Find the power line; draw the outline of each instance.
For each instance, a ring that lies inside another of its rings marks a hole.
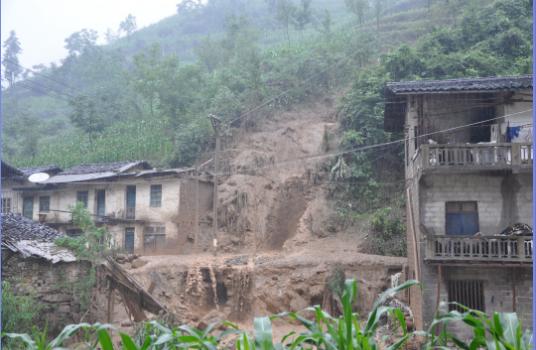
[[[363,146],[358,147],[347,150],[337,152],[318,154],[294,158],[272,163],[271,165],[249,168],[256,170],[274,168],[279,165],[304,161],[327,158],[333,157],[356,152],[359,152],[391,145],[395,145],[406,141],[411,141],[422,138],[453,131],[477,125],[511,116],[522,114],[532,111],[532,107],[531,109],[505,115],[467,124],[448,128],[428,133],[423,134],[413,137],[404,138],[382,143]],[[218,176],[241,174],[247,175],[248,173],[229,172],[227,173],[219,173]]]
[[[15,64],[19,67],[32,72],[33,74],[34,72],[34,77],[36,76],[47,79],[48,80],[67,89],[72,91],[75,90],[74,87],[70,86],[64,82],[54,79],[48,75],[43,72],[40,72],[33,69],[28,68],[15,61],[8,59],[4,59],[7,61],[13,64]],[[73,96],[63,91],[59,92],[68,96],[72,97]],[[28,79],[27,79],[24,81],[33,81]]]

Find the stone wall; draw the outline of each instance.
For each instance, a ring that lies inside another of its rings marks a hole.
[[[90,267],[88,262],[73,262],[69,263],[61,262],[53,264],[44,259],[38,258],[23,258],[20,254],[2,249],[2,279],[10,282],[15,293],[19,295],[32,295],[42,308],[39,313],[39,325],[43,327],[46,323],[51,334],[56,334],[67,324],[80,322],[84,312],[81,308],[80,302],[72,290],[74,284],[80,278],[86,277]]]

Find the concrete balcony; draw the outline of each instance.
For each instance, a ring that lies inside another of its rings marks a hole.
[[[532,171],[533,156],[532,148],[532,144],[512,143],[489,143],[485,144],[429,144],[421,145],[414,157],[413,165],[415,173],[419,176],[428,173],[448,173],[473,172],[491,170],[511,170],[514,172]]]
[[[425,260],[430,263],[471,264],[488,264],[490,263],[512,265],[525,264],[532,264],[533,244],[532,236],[506,236],[502,235],[484,236],[467,236],[438,235],[427,237],[427,244]]]

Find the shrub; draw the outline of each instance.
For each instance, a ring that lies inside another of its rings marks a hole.
[[[382,255],[406,256],[405,224],[399,213],[395,211],[390,207],[386,207],[375,211],[370,221],[371,233],[369,236],[369,248],[372,253]]]

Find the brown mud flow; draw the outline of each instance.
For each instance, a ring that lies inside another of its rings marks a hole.
[[[181,247],[170,244],[164,249],[123,264],[127,271],[180,321],[202,327],[214,321],[226,319],[248,325],[253,317],[303,309],[311,305],[322,305],[325,309],[337,314],[339,306],[334,297],[338,284],[346,278],[354,278],[358,281],[359,296],[356,302],[357,312],[366,313],[379,293],[389,287],[391,275],[402,271],[407,259],[363,254],[361,247],[367,233],[363,226],[342,225],[327,191],[329,160],[288,161],[294,159],[320,154],[335,149],[338,137],[333,99],[296,111],[289,111],[259,122],[247,131],[223,141],[218,193],[218,206],[217,255],[212,254],[212,216],[202,217],[198,240],[194,245],[189,240],[176,241]],[[119,323],[124,315],[118,312],[113,321]],[[285,327],[277,323],[273,327]]]

